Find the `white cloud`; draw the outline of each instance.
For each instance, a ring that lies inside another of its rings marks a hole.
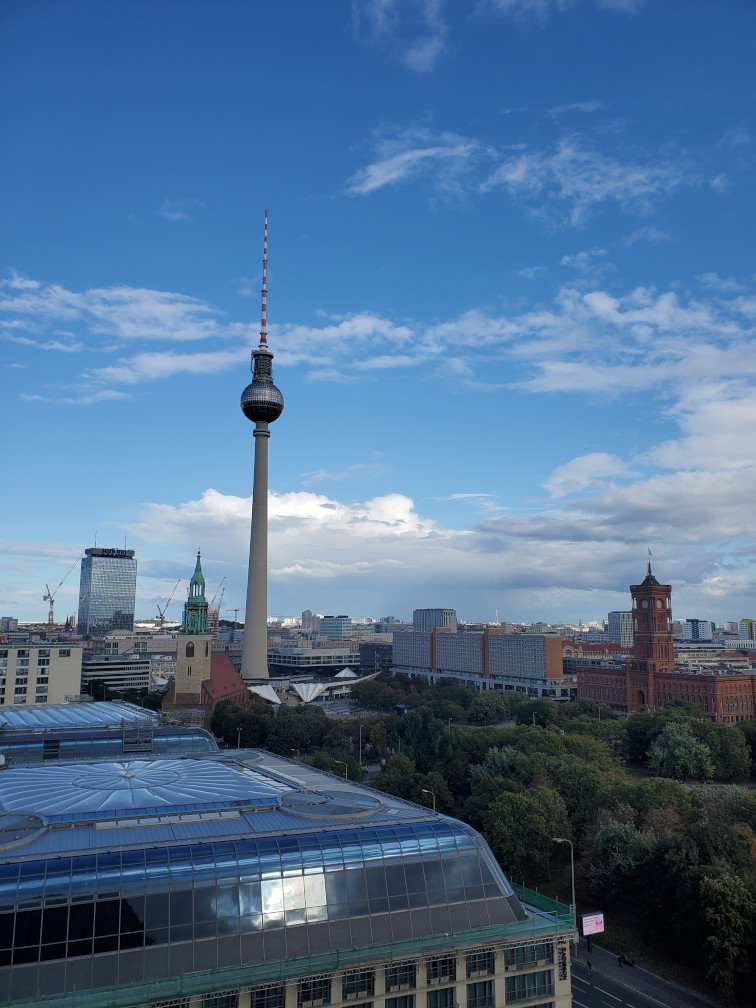
[[[323,494],[271,492],[269,502],[270,610],[296,612],[318,600],[318,608],[369,612],[390,602],[391,614],[406,615],[415,606],[438,596],[439,592],[467,618],[481,618],[486,604],[506,612],[511,619],[601,617],[608,608],[626,608],[627,586],[642,577],[648,545],[653,549],[656,574],[675,585],[677,607],[710,607],[711,597],[726,599],[728,607],[746,605],[754,586],[754,553],[739,556],[731,543],[756,535],[756,514],[751,506],[756,490],[756,468],[721,473],[703,472],[636,478],[619,459],[597,453],[568,463],[551,476],[563,489],[571,474],[589,493],[525,513],[486,518],[467,530],[447,528],[424,516],[406,495],[390,494],[351,504]],[[201,541],[206,577],[219,581],[222,572],[230,579],[228,597],[244,597],[251,500],[207,490],[200,499],[176,505],[145,505],[141,521],[129,526],[130,535],[146,542],[139,555],[149,557],[149,544],[167,544],[173,554],[191,553]],[[619,474],[625,485],[605,481]],[[459,494],[458,499],[487,495]]]
[[[361,478],[370,478],[388,472],[390,468],[379,461],[382,456],[382,452],[374,452],[370,461],[355,463],[342,472],[331,472],[321,469],[301,474],[300,478],[304,486],[308,486],[314,483],[331,482],[338,482],[356,477]]]
[[[618,149],[614,153],[598,150],[587,138],[577,135],[565,136],[546,149],[532,149],[520,142],[501,148],[478,139],[447,132],[434,132],[421,123],[402,128],[383,127],[373,133],[374,156],[370,163],[356,171],[345,185],[347,194],[366,196],[386,188],[423,181],[441,196],[458,198],[503,191],[535,216],[556,223],[582,227],[590,215],[601,206],[615,204],[626,214],[649,214],[658,202],[684,188],[701,186],[701,174],[682,156]],[[631,240],[665,241],[664,233],[649,227],[637,230]]]
[[[638,477],[638,473],[632,471],[623,460],[616,456],[600,452],[594,452],[573,459],[555,469],[543,485],[549,492],[552,498],[558,498],[587,488],[610,477]]]
[[[543,200],[566,207],[567,218],[572,225],[582,225],[592,210],[600,204],[615,203],[626,213],[648,213],[657,199],[683,187],[697,184],[697,178],[686,166],[668,161],[622,161],[589,148],[576,137],[562,139],[551,152],[521,152],[505,158],[478,187],[482,194],[502,187],[514,198],[521,200],[540,216],[544,213]]]
[[[543,19],[552,12],[560,13],[581,2],[581,0],[487,0],[488,6],[492,9],[504,14],[515,16],[523,16],[534,15]],[[587,0],[600,8],[620,13],[634,13],[642,8],[648,0]]]
[[[436,173],[435,184],[450,191],[452,182],[465,167],[476,151],[476,144],[449,137],[446,142],[402,150],[387,156],[359,170],[349,181],[347,191],[354,195],[365,195],[390,185],[394,185],[423,176],[431,177]],[[439,166],[443,164],[443,170],[439,172]]]
[[[643,227],[633,231],[631,234],[624,239],[623,244],[630,247],[640,241],[645,241],[654,244],[672,240],[669,233],[653,227]]]
[[[389,49],[395,59],[409,69],[418,73],[426,73],[433,70],[439,58],[446,52],[448,29],[443,17],[443,0],[354,0],[353,5],[353,14],[358,37],[365,37],[370,43]]]
[[[193,221],[204,208],[204,204],[201,200],[195,199],[165,199],[159,211],[159,215],[170,222],[187,221]]]

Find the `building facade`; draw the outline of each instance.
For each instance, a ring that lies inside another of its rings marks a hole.
[[[80,645],[67,643],[63,645],[51,642],[39,643],[24,642],[19,644],[0,644],[0,706],[45,704],[49,703],[62,704],[69,698],[78,697],[81,692],[82,668],[82,649]]]
[[[534,634],[510,634],[499,628],[487,628],[480,632],[453,633],[450,628],[438,628],[428,632],[411,632],[394,635],[394,671],[411,675],[421,675],[434,682],[442,678],[455,678],[472,685],[480,691],[490,689],[520,691],[534,698],[549,697],[559,700],[575,699],[577,689],[575,676],[564,674],[562,655],[563,643],[561,638]]]
[[[672,633],[671,586],[660,584],[653,574],[649,563],[646,576],[642,584],[630,586],[633,603],[634,641],[632,656],[626,662],[608,661],[589,667],[577,667],[578,697],[608,704],[619,713],[630,714],[641,711],[652,712],[673,700],[684,701],[697,705],[706,716],[719,723],[733,724],[756,717],[756,677],[754,673],[728,667],[724,661],[713,667],[696,664],[679,665],[676,660]]]
[[[86,549],[81,562],[81,569],[77,629],[80,636],[97,637],[114,630],[133,630],[135,605],[137,566],[134,550],[104,549],[95,547]]]
[[[271,754],[252,751],[166,758],[110,760],[11,766],[0,774],[0,803],[15,823],[13,847],[0,847],[0,1002],[10,1008],[135,1008],[310,1008],[355,1005],[365,1008],[498,1008],[510,1004],[570,1008],[570,945],[575,923],[570,909],[511,886],[480,836],[470,826]]]
[[[682,639],[688,641],[712,641],[715,634],[715,624],[711,621],[694,618],[686,618],[682,623]]]
[[[430,632],[437,628],[447,628],[456,634],[458,627],[455,609],[432,608],[428,609],[417,609],[413,611],[413,632]]]
[[[633,643],[633,616],[631,611],[613,611],[608,613],[607,626],[608,642],[620,645],[622,647],[632,647]]]
[[[318,636],[330,640],[341,640],[350,638],[352,635],[352,621],[350,617],[345,615],[326,615],[321,617],[319,621]]]

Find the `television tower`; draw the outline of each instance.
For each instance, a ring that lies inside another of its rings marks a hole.
[[[245,680],[268,679],[267,648],[267,543],[268,521],[268,454],[269,424],[280,416],[284,407],[283,396],[272,380],[272,355],[267,344],[267,213],[266,209],[264,227],[261,330],[259,347],[251,355],[252,382],[245,388],[241,396],[241,408],[247,419],[255,423],[254,434],[254,467],[250,546],[241,676]]]

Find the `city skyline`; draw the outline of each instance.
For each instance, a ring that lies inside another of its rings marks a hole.
[[[225,608],[244,610],[253,440],[237,399],[259,331],[259,221],[270,212],[269,331],[287,411],[276,426],[270,469],[269,614],[292,615],[316,604],[322,611],[408,615],[420,605],[452,605],[462,620],[592,622],[625,608],[651,547],[660,578],[673,586],[675,614],[723,622],[753,615],[756,605],[756,524],[753,517],[754,333],[752,51],[756,9],[748,3],[512,0],[402,0],[263,8],[195,3],[81,5],[74,16],[50,2],[6,3],[0,16],[0,92],[6,96],[6,155],[0,171],[9,198],[0,210],[0,331],[7,445],[0,613],[27,621],[46,619],[45,585],[53,590],[78,555],[95,543],[137,551],[137,615],[153,614],[181,576],[187,583],[200,547],[210,597],[225,576]],[[58,620],[78,609],[75,574],[55,594]]]

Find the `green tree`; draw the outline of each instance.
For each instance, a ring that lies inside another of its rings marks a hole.
[[[700,893],[704,916],[711,931],[705,941],[709,959],[707,975],[726,993],[732,993],[738,974],[744,973],[749,964],[756,927],[756,902],[752,885],[748,885],[743,877],[726,867],[716,876],[704,875],[700,883]]]
[[[409,712],[400,719],[398,729],[403,748],[422,774],[437,769],[439,763],[450,756],[454,747],[454,738],[446,725],[432,714],[428,708],[424,706]]]
[[[642,832],[628,824],[609,822],[598,830],[593,846],[591,867],[589,875],[591,891],[599,898],[613,905],[632,897],[638,886],[644,884],[646,866],[656,846],[656,840],[652,834]]]
[[[696,778],[704,779],[713,775],[713,764],[710,752],[706,744],[697,739],[689,726],[683,723],[669,722],[648,751],[648,767],[651,772],[659,776],[680,779]]]
[[[732,781],[748,777],[750,773],[750,755],[744,734],[735,727],[722,724],[709,724],[707,728],[704,740],[711,753],[713,765],[713,775],[717,780]]]
[[[549,787],[536,787],[521,793],[506,793],[499,796],[489,807],[483,818],[485,836],[497,859],[512,879],[536,881],[549,876],[549,858],[555,836],[570,837],[570,830],[565,805],[559,794]]]
[[[624,723],[628,756],[630,760],[641,762],[646,760],[649,749],[663,728],[663,724],[647,712],[638,712],[630,716]]]
[[[558,705],[555,701],[547,698],[539,698],[520,703],[515,709],[514,716],[518,725],[525,725],[529,724],[543,726],[559,723],[563,718]]]
[[[490,690],[476,696],[468,708],[467,714],[468,720],[474,723],[492,724],[506,719],[509,715],[509,705],[506,700],[504,694]]]
[[[750,721],[740,722],[734,727],[743,734],[749,751],[751,762],[751,775],[756,775],[756,720],[748,720]]]

